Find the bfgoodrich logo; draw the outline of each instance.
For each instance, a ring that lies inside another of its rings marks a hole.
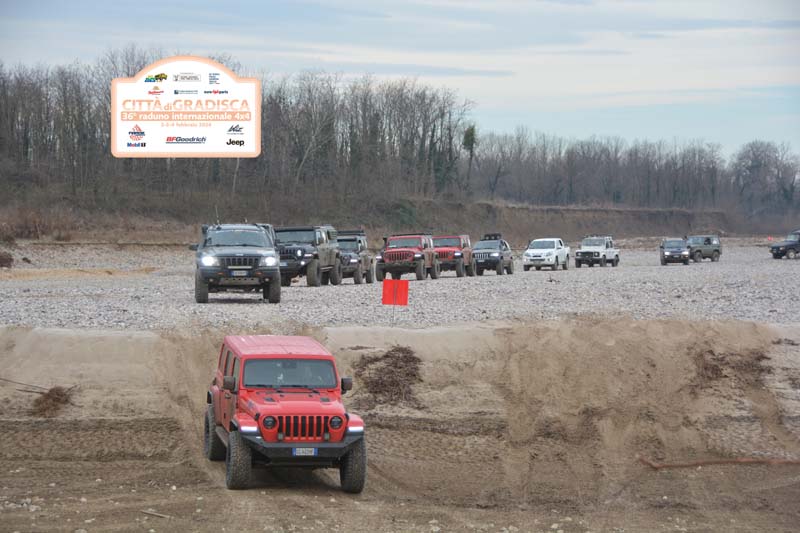
[[[246,145],[244,140],[239,140],[229,139],[227,143],[226,144],[230,146],[242,146]]]
[[[174,136],[170,136],[166,138],[166,144],[206,144],[206,137],[186,137]]]

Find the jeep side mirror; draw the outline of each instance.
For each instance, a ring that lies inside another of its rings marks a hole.
[[[198,249],[198,244],[190,244],[188,248],[193,251],[197,251]]]
[[[234,376],[227,376],[223,377],[223,387],[222,385],[223,390],[230,391],[234,391],[235,389],[236,381]]]
[[[345,377],[341,378],[341,385],[342,393],[344,393],[350,390],[352,390],[353,384],[352,378],[350,377]]]

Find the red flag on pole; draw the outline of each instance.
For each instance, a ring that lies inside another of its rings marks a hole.
[[[393,305],[408,306],[408,280],[393,280],[387,279],[383,281],[382,305]]]

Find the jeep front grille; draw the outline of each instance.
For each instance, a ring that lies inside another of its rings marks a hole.
[[[385,262],[413,261],[413,252],[409,251],[386,251],[383,256]]]
[[[293,416],[277,416],[278,422],[278,432],[284,434],[284,440],[322,440],[325,432],[329,432],[329,416],[317,416],[295,415]]]
[[[438,252],[438,256],[440,260],[446,260],[444,261],[452,260],[454,257],[454,252],[452,251],[441,251],[443,252]]]
[[[237,257],[219,257],[220,265],[227,268],[236,267],[256,268],[258,265],[259,257]]]
[[[473,254],[474,256],[477,260],[481,260],[490,258],[492,252],[478,252]]]

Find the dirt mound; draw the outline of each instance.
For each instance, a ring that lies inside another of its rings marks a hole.
[[[75,392],[75,386],[67,388],[60,386],[55,386],[42,393],[34,399],[32,408],[30,412],[32,416],[49,418],[58,415],[61,409],[72,402],[72,398]]]
[[[413,391],[413,386],[422,382],[420,375],[420,369],[421,361],[410,348],[403,346],[394,346],[381,355],[362,355],[361,359],[354,365],[355,376],[359,382],[373,398],[361,403],[365,406],[379,404],[388,404],[392,405],[403,404],[414,406],[418,406],[418,401]]]

